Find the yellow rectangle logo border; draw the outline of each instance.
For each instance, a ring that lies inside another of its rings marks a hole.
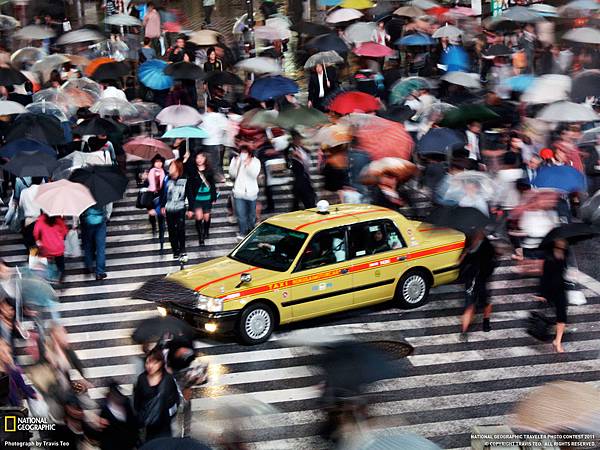
[[[16,416],[5,416],[4,427],[5,428],[5,432],[16,432]],[[9,420],[12,420],[12,426],[10,429],[9,426]]]

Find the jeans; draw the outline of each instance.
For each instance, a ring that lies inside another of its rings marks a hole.
[[[82,244],[84,252],[84,261],[86,268],[91,269],[94,264],[94,258],[96,263],[96,267],[95,271],[97,275],[105,274],[106,270],[105,266],[106,262],[105,254],[106,240],[106,222],[101,222],[103,223],[91,225],[82,223]]]
[[[185,243],[186,238],[185,231],[185,210],[169,212],[167,212],[166,216],[169,238],[172,250],[174,254],[180,254],[186,252]]]
[[[239,226],[240,235],[244,236],[250,232],[254,228],[256,219],[256,200],[250,200],[235,198],[235,210]]]

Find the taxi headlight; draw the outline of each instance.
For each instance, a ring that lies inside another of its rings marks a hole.
[[[223,300],[218,298],[214,298],[198,294],[197,298],[196,307],[198,309],[205,310],[209,312],[219,312],[223,310]]]

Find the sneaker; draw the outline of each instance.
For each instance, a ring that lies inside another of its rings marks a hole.
[[[180,256],[179,261],[182,263],[187,263],[188,261],[188,255],[186,253],[182,253]]]
[[[227,219],[228,223],[233,224],[235,224],[237,221],[236,217],[232,215],[230,216],[228,216]]]
[[[176,253],[173,254],[173,259],[177,260],[180,259],[180,254]]]
[[[458,339],[459,339],[459,342],[463,343],[467,343],[468,341],[468,333],[466,332],[461,332]]]
[[[107,278],[107,274],[105,273],[99,273],[101,274],[96,274],[96,280],[99,281],[103,280]]]
[[[483,331],[486,332],[490,332],[492,328],[491,325],[490,320],[488,317],[487,319],[483,319]]]
[[[239,234],[236,235],[236,239],[238,242],[242,242],[240,241],[244,240],[245,237]]]

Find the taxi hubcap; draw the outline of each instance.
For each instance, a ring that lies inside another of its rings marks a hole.
[[[403,296],[406,302],[413,304],[417,303],[422,300],[424,296],[426,288],[426,284],[424,279],[418,275],[411,275],[405,282],[403,288]]]
[[[268,312],[262,309],[256,309],[251,312],[247,317],[245,324],[245,328],[247,335],[253,339],[260,339],[266,335],[270,327],[271,320]]]

